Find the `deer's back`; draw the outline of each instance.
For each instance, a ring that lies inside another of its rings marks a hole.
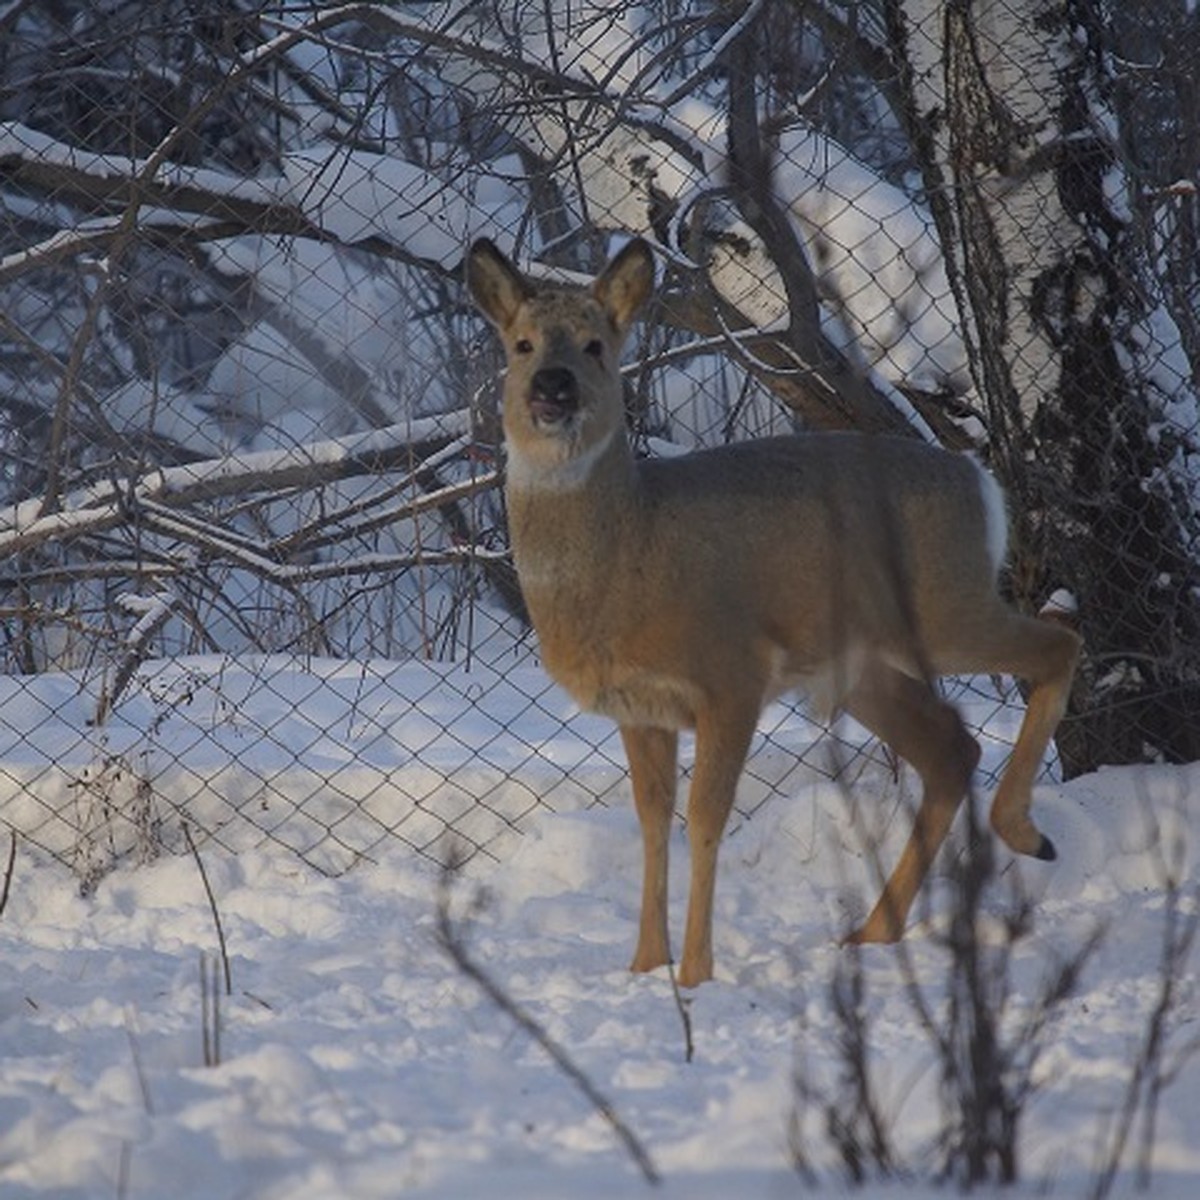
[[[647,552],[688,559],[699,569],[706,559],[718,580],[736,568],[762,578],[788,581],[808,603],[815,593],[866,587],[880,575],[902,567],[910,587],[939,589],[951,593],[991,586],[998,563],[979,468],[971,459],[912,440],[847,434],[812,434],[739,443],[672,459],[643,461],[638,464],[644,519],[657,544]]]

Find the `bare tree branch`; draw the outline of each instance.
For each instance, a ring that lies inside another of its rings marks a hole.
[[[157,503],[165,509],[178,509],[216,498],[305,486],[377,472],[395,463],[409,463],[438,448],[469,427],[469,413],[461,412],[287,449],[262,451],[149,471],[131,481],[99,483],[65,496],[61,511],[43,515],[39,501],[33,499],[0,511],[0,557],[25,552],[49,541],[62,541],[110,529],[127,521],[138,508]],[[494,473],[472,482],[477,489],[495,485]]]

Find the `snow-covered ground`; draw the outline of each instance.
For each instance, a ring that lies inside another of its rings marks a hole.
[[[179,1198],[540,1197],[604,1198],[650,1190],[611,1126],[537,1043],[456,966],[437,939],[440,870],[394,838],[374,845],[372,857],[333,879],[276,843],[235,851],[211,839],[200,848],[227,937],[233,995],[221,998],[218,1064],[206,1066],[200,956],[217,952],[213,918],[195,862],[186,854],[117,867],[85,899],[69,870],[23,843],[0,926],[0,1196]],[[471,958],[571,1057],[645,1146],[668,1197],[775,1198],[808,1190],[790,1165],[789,1130],[797,1113],[796,1071],[812,1093],[832,1095],[840,1071],[831,979],[852,954],[836,943],[864,902],[871,874],[845,794],[815,772],[802,771],[731,831],[724,848],[717,911],[718,978],[687,999],[696,1054],[686,1062],[684,1029],[667,974],[629,975],[641,869],[637,824],[621,783],[605,808],[528,811],[523,829],[472,860],[453,883],[450,907]],[[1001,880],[986,900],[980,936],[990,952],[999,944],[1015,881],[1036,899],[1034,929],[1013,951],[1011,1029],[1054,964],[1104,924],[1104,939],[1048,1033],[1021,1131],[1021,1195],[1085,1196],[1124,1095],[1157,993],[1165,908],[1162,856],[1181,854],[1183,880],[1194,887],[1200,768],[1115,769],[1037,791],[1037,816],[1061,852],[1054,866],[1000,856]],[[515,718],[511,734],[466,718],[434,744],[416,706],[372,707],[333,670],[311,670],[241,691],[232,669],[220,678],[238,718],[212,707],[212,726],[256,766],[246,731],[271,712],[334,729],[349,696],[374,745],[394,744],[391,761],[375,763],[403,792],[405,767],[426,773],[402,738],[421,736],[421,757],[500,749],[512,737],[530,790],[566,775],[614,780],[613,750],[581,751],[588,739],[550,730],[553,692]],[[934,1193],[935,1141],[942,1122],[937,1063],[890,947],[861,953],[878,1098],[909,1176],[878,1188],[889,1196]],[[0,819],[25,814],[35,755],[82,755],[88,704],[66,677],[44,677],[62,693],[51,706],[27,688],[4,693],[0,760]],[[1188,1061],[1159,1106],[1153,1196],[1194,1198],[1200,1188],[1200,1057]],[[905,946],[934,1012],[945,992],[950,882],[941,874]],[[868,770],[850,793],[865,812],[891,813],[882,854],[890,859],[907,829],[894,783]],[[165,714],[154,737],[195,775],[218,769],[174,721],[199,722],[203,694]],[[802,1117],[807,1153],[832,1191],[844,1186],[818,1110],[811,1102]],[[1195,962],[1180,979],[1167,1064],[1196,1032]],[[336,739],[302,744],[284,765],[330,780]],[[671,914],[679,937],[686,884],[686,840],[681,829],[675,845]],[[451,678],[423,700],[447,711],[456,696]],[[137,691],[117,711],[136,726]],[[1133,1190],[1126,1171],[1114,1194]]]

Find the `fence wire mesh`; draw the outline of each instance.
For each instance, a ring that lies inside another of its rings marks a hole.
[[[1060,41],[1006,38],[1037,6],[993,5],[974,45],[980,69],[1007,74],[1010,129],[992,113],[979,136],[1042,140],[1044,173],[1030,155],[988,194],[990,245],[1022,314],[995,336],[978,296],[971,184],[947,175],[964,157],[952,120],[921,123],[955,32],[937,3],[388,4],[33,3],[0,10],[0,820],[93,882],[118,859],[179,847],[182,823],[233,851],[277,841],[332,874],[401,844],[441,861],[449,844],[496,856],[538,811],[626,801],[623,755],[612,725],[578,713],[542,673],[507,550],[497,396],[499,352],[461,287],[461,260],[472,237],[489,235],[537,271],[589,274],[624,235],[651,237],[660,258],[662,297],[639,329],[628,367],[629,426],[642,453],[663,454],[753,436],[839,426],[922,436],[987,455],[1013,495],[1018,542],[1009,588],[1021,604],[1041,604],[1059,562],[1096,562],[1095,548],[1123,539],[1103,573],[1124,604],[1098,611],[1092,626],[1116,630],[1082,676],[1094,699],[1161,668],[1190,681],[1191,693],[1152,680],[1159,728],[1194,733],[1197,529],[1198,290],[1194,14],[1183,5],[1080,6],[1105,40],[1084,103],[1113,114],[1114,133],[1090,168],[1054,157],[1074,134],[1053,102],[1067,72]],[[887,753],[846,726],[823,731],[790,704],[766,712],[738,801],[741,815],[823,773],[894,770]],[[1021,717],[1012,681],[977,678],[952,685],[996,769]],[[1096,395],[1087,413],[1055,400],[1082,373]],[[1080,503],[1067,513],[1046,488],[1057,479]],[[1066,166],[1101,192],[1063,192]],[[1119,70],[1117,36],[1145,68]],[[1000,385],[989,353],[998,343],[1010,356]],[[1087,514],[1123,505],[1107,526]],[[1085,468],[1106,478],[1081,494]]]

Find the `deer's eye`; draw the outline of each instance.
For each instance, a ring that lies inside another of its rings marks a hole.
[[[530,354],[533,350],[533,343],[527,338],[521,338],[515,344],[514,348],[517,353],[523,355]]]
[[[590,357],[599,360],[603,358],[604,350],[603,343],[598,339],[591,339],[584,347],[584,353]]]

